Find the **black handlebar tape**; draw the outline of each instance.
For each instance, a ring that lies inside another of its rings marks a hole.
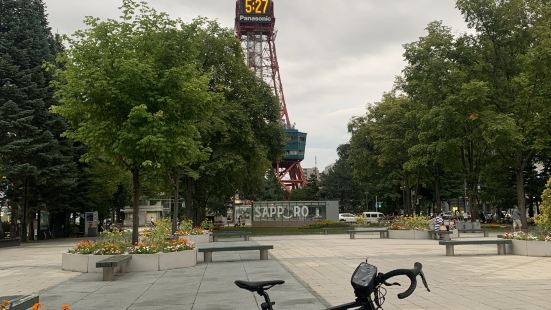
[[[413,269],[397,269],[384,274],[381,276],[380,283],[383,283],[389,279],[393,277],[403,275],[407,276],[410,280],[410,285],[407,290],[397,295],[399,299],[403,299],[409,297],[413,293],[416,288],[417,284],[416,276],[422,271],[422,263],[416,262]]]

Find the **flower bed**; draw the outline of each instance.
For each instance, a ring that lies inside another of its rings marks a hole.
[[[429,228],[430,219],[426,217],[420,216],[414,216],[410,217],[398,217],[394,219],[391,223],[389,227],[389,239],[402,239],[423,240],[432,239],[432,235]]]
[[[504,239],[508,239],[512,240],[512,244],[510,248],[511,254],[518,255],[530,256],[539,257],[546,257],[551,256],[551,235],[544,233],[535,233],[515,232],[513,233],[505,233],[503,236]]]
[[[133,256],[128,266],[128,271],[155,271],[194,266],[196,262],[197,251],[194,245],[194,243],[185,238],[173,239],[167,239],[170,231],[170,221],[160,221],[155,228],[147,232],[140,237],[142,241],[136,245],[131,245],[128,240],[128,234],[119,232],[109,232],[102,234],[99,241],[95,242],[87,240],[78,242],[72,249],[62,255],[62,269],[67,271],[88,272],[102,272],[102,268],[95,268],[97,262],[113,255],[125,254]]]
[[[186,239],[195,244],[199,244],[206,243],[210,242],[210,231],[205,229],[199,228],[194,228],[188,230],[180,229],[176,231],[176,236],[177,234],[178,238],[182,238]]]

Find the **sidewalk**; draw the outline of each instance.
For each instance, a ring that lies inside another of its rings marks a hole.
[[[201,254],[196,267],[161,272],[131,273],[116,276],[114,282],[103,282],[101,273],[83,274],[61,270],[61,253],[65,252],[75,243],[76,239],[61,239],[27,244],[17,247],[0,249],[0,296],[21,295],[39,293],[41,302],[48,309],[61,309],[61,304],[68,304],[74,309],[167,309],[171,308],[200,310],[213,309],[259,309],[263,299],[237,287],[233,282],[237,280],[245,280],[256,281],[274,279],[285,280],[285,284],[277,287],[270,291],[270,295],[277,303],[278,309],[296,309],[297,306],[305,310],[324,308],[321,302],[271,256],[269,261],[258,261],[258,251],[232,252],[215,253],[213,264],[203,264]]]
[[[194,267],[158,272],[140,272],[117,275],[114,282],[103,282],[99,273],[83,274],[62,283],[40,294],[41,303],[50,309],[61,309],[61,304],[70,304],[72,309],[133,310],[158,309],[184,309],[203,310],[226,309],[259,309],[264,298],[239,288],[233,282],[237,280],[255,281],[275,279],[285,280],[285,284],[269,291],[271,298],[276,301],[277,309],[286,309],[317,310],[325,307],[286,270],[275,260],[259,261],[257,250],[247,252],[236,252],[216,253],[213,263],[207,264],[200,262]]]

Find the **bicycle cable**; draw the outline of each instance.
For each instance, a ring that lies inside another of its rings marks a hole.
[[[374,301],[377,307],[376,310],[383,309],[382,306],[384,303],[386,299],[387,292],[386,288],[381,285],[379,285],[379,287],[375,290],[374,295]]]

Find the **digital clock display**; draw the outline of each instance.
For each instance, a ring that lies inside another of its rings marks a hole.
[[[244,24],[249,23],[270,23],[274,20],[273,11],[273,4],[272,0],[238,0],[238,10],[239,14],[238,18],[240,23]]]

